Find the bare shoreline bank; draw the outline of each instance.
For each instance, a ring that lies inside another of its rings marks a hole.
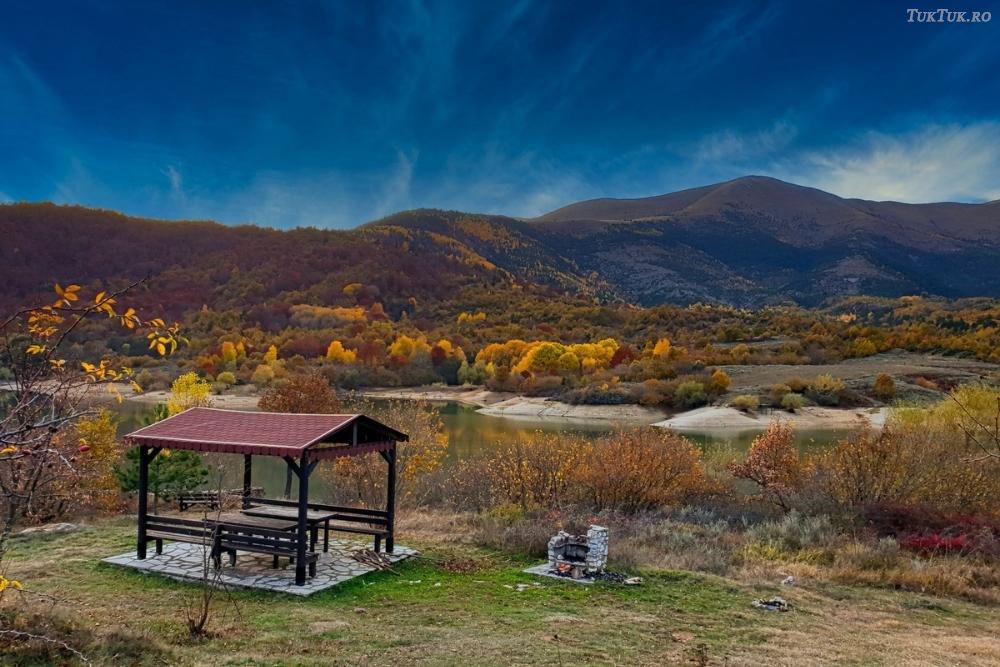
[[[507,392],[496,392],[477,387],[422,386],[416,387],[377,388],[357,392],[363,396],[376,399],[421,400],[433,402],[453,402],[475,408],[478,414],[513,420],[549,420],[567,422],[599,422],[632,425],[644,424],[684,432],[704,432],[733,433],[764,430],[776,419],[786,420],[803,430],[848,430],[865,426],[882,427],[888,415],[888,408],[850,409],[815,407],[803,408],[794,413],[776,410],[768,410],[750,414],[722,406],[708,406],[672,415],[661,410],[632,404],[620,405],[575,405],[540,397],[530,397]],[[212,395],[213,405],[218,408],[240,410],[256,410],[260,396],[257,392]],[[170,392],[161,390],[135,394],[123,384],[119,391],[126,401],[145,404],[166,403]],[[106,403],[116,401],[115,393],[108,391],[93,395],[95,402]]]

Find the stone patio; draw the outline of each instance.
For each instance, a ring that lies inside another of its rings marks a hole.
[[[304,586],[295,586],[295,568],[287,566],[287,560],[282,558],[282,567],[273,570],[271,557],[253,554],[239,554],[235,567],[230,565],[228,556],[224,556],[220,581],[228,586],[271,591],[307,597],[359,576],[372,572],[375,568],[359,563],[349,555],[360,549],[370,548],[370,543],[331,538],[329,553],[319,553],[316,576],[308,578]],[[180,580],[202,582],[204,570],[204,547],[200,545],[176,542],[164,544],[162,555],[150,553],[145,560],[136,559],[135,551],[102,559],[106,563],[157,574]],[[396,544],[394,554],[386,554],[394,564],[417,554],[416,550]]]

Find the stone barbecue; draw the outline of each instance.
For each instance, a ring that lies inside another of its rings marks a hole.
[[[592,524],[585,535],[574,535],[561,531],[550,539],[548,546],[548,568],[551,573],[576,579],[580,579],[602,573],[606,567],[608,552],[608,528]]]

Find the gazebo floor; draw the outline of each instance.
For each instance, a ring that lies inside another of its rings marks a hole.
[[[295,586],[295,569],[282,558],[282,566],[274,570],[271,557],[254,554],[239,554],[235,567],[230,565],[228,557],[224,555],[222,573],[219,579],[224,585],[284,593],[306,597],[333,587],[338,584],[374,571],[373,567],[355,561],[350,555],[355,551],[370,547],[370,543],[331,538],[329,553],[320,553],[314,577],[308,578],[303,586]],[[157,555],[151,548],[146,560],[137,559],[134,551],[116,556],[104,558],[103,562],[186,581],[202,582],[204,573],[204,547],[200,545],[176,542],[164,544],[162,555]],[[393,554],[385,554],[394,563],[417,554],[417,550],[397,545]],[[209,570],[214,575],[214,569]]]

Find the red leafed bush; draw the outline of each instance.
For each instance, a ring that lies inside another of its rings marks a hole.
[[[923,535],[913,535],[905,537],[900,540],[900,545],[905,548],[925,555],[966,552],[970,546],[970,540],[968,536],[963,534],[955,535],[943,535],[939,533],[931,533]]]

